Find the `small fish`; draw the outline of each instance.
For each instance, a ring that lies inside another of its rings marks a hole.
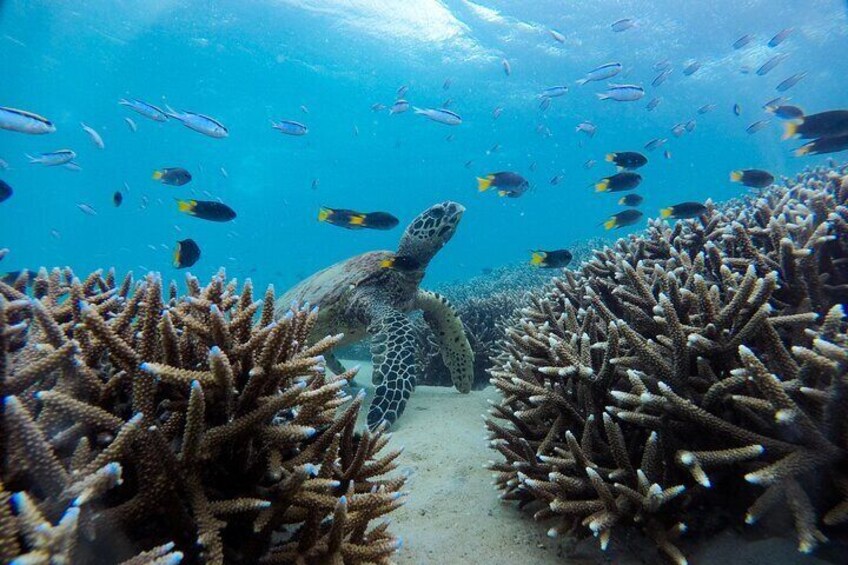
[[[658,74],[652,81],[651,85],[654,87],[658,87],[665,82],[668,77],[669,77],[671,73],[671,69],[666,69]]]
[[[618,62],[611,62],[595,68],[590,71],[582,78],[576,81],[577,85],[582,85],[588,82],[605,80],[613,77],[620,73],[622,69],[622,64]]]
[[[647,151],[652,151],[662,146],[667,142],[667,138],[655,138],[647,143],[644,147]]]
[[[804,118],[804,111],[800,107],[791,105],[782,105],[780,106],[770,106],[766,107],[766,111],[772,113],[779,118],[785,120],[794,120]]]
[[[77,154],[73,151],[68,149],[64,149],[53,152],[40,154],[37,158],[27,154],[26,156],[29,160],[29,164],[40,164],[46,166],[56,166],[63,165],[72,161],[76,158]]]
[[[220,202],[216,201],[182,200],[177,199],[178,210],[183,213],[205,220],[220,222],[225,222],[233,220],[236,216],[236,212],[228,206]]]
[[[549,183],[552,185],[558,185],[564,177],[564,175],[562,174],[557,174],[550,178]]]
[[[112,198],[113,205],[116,207],[120,207],[123,201],[123,196],[121,192],[119,191],[115,191]]]
[[[227,169],[226,169],[222,166],[221,168],[220,166],[220,171],[221,175],[225,178],[229,178],[229,175]]]
[[[737,103],[733,105],[733,112],[737,117],[741,115],[742,110],[740,105]]]
[[[749,169],[745,170],[738,170],[730,172],[730,180],[733,182],[739,182],[746,186],[756,188],[763,188],[771,185],[775,180],[773,175],[767,171],[755,169]]]
[[[702,64],[697,61],[693,61],[688,65],[684,68],[683,73],[686,76],[691,76],[701,68]]]
[[[771,58],[759,68],[755,73],[760,76],[764,76],[776,67],[782,62],[790,55],[787,54],[778,54]]]
[[[800,147],[794,152],[795,156],[811,155],[833,153],[848,150],[848,134],[839,136],[827,137],[816,139]]]
[[[537,163],[536,161],[532,161],[528,167],[530,171],[535,172],[537,169]]]
[[[308,133],[308,128],[302,123],[290,120],[281,120],[276,122],[272,121],[271,127],[285,134],[295,136],[302,136]]]
[[[687,132],[691,132],[695,130],[697,125],[696,120],[692,119],[690,119],[690,120],[686,122],[684,126]]]
[[[551,104],[551,98],[547,97],[542,97],[539,104],[539,110],[544,111],[548,110]]]
[[[3,202],[7,200],[12,196],[14,191],[10,185],[4,181],[0,179],[0,202]]]
[[[52,133],[56,131],[55,125],[47,119],[39,115],[22,110],[6,107],[0,107],[0,129],[36,135]]]
[[[396,94],[396,99],[402,99],[408,91],[409,87],[406,85],[402,85],[397,89]]]
[[[464,166],[467,170],[468,169],[473,165],[474,161],[473,160],[469,160],[465,162]]]
[[[371,109],[374,112],[378,112],[383,110],[386,109],[386,105],[381,103],[376,103],[372,104]]]
[[[612,31],[617,32],[622,32],[632,28],[636,25],[635,21],[629,18],[625,18],[615,22],[610,25]]]
[[[698,114],[701,115],[708,113],[716,109],[717,105],[715,104],[708,104],[701,106],[697,111]]]
[[[661,97],[654,97],[646,106],[647,111],[652,111],[661,103],[662,99]]]
[[[185,111],[178,111],[166,106],[168,117],[178,120],[186,127],[199,133],[215,138],[226,138],[229,134],[228,129],[219,121],[211,117],[201,114]]]
[[[477,178],[478,191],[484,192],[492,188],[496,189],[499,196],[503,197],[518,198],[527,191],[529,187],[529,182],[518,173],[507,171],[490,174]]]
[[[785,28],[772,37],[770,41],[768,42],[768,46],[772,48],[776,47],[784,41],[794,32],[794,28]]]
[[[605,100],[609,99],[617,101],[635,101],[641,99],[645,93],[643,87],[636,85],[618,85],[610,84],[608,90],[604,93],[596,93],[597,98],[600,100]]]
[[[486,151],[487,155],[498,152],[501,148],[501,146],[499,143],[495,143],[490,149]]]
[[[669,59],[664,59],[653,64],[652,69],[657,72],[661,72],[669,69],[673,66]]]
[[[583,163],[584,170],[585,169],[591,169],[596,164],[596,160],[593,159],[589,159]]]
[[[425,108],[425,109],[413,107],[414,114],[422,115],[433,121],[447,125],[455,126],[462,124],[462,118],[457,114],[451,111],[445,109]]]
[[[354,136],[358,137],[360,132],[358,127],[359,126],[355,125],[353,127],[353,132]]]
[[[130,129],[133,133],[137,132],[137,126],[135,122],[130,118],[125,116],[124,120]]]
[[[562,85],[546,88],[539,96],[542,98],[549,98],[560,97],[564,95],[569,91],[568,86]]]
[[[735,50],[740,49],[752,42],[756,37],[752,34],[746,34],[741,37],[735,41],[732,45]]]
[[[302,111],[301,112],[308,115],[310,113],[308,107],[304,105],[302,105],[298,108]]]
[[[400,221],[394,216],[385,212],[374,212],[366,213],[343,209],[334,209],[326,207],[321,207],[318,216],[318,221],[327,223],[348,229],[362,229],[366,228],[380,230],[389,230],[397,226]]]
[[[678,138],[685,134],[686,132],[685,125],[680,123],[674,125],[671,129],[672,134],[676,137]]]
[[[779,96],[769,101],[762,105],[762,109],[767,110],[771,107],[776,107],[784,105],[788,103],[792,98],[784,96]]]
[[[446,98],[448,99],[444,100],[441,106],[443,108],[447,108],[453,105],[453,101],[454,102],[452,98]]]
[[[611,216],[603,223],[604,229],[609,230],[615,228],[619,228],[635,224],[644,215],[641,211],[634,209],[628,209]]]
[[[797,135],[803,139],[809,139],[825,137],[834,137],[848,135],[848,110],[832,110],[815,114],[803,116],[798,122],[790,122],[785,124],[785,132],[782,139],[788,139]]]
[[[81,211],[88,215],[95,216],[97,215],[97,211],[91,206],[85,203],[79,203],[77,206]]]
[[[185,239],[177,242],[173,256],[173,266],[178,269],[190,267],[194,265],[200,259],[201,251],[197,243],[192,239]]]
[[[409,109],[409,102],[403,99],[397,99],[394,103],[389,109],[389,115],[404,113]]]
[[[316,178],[314,178],[311,183],[311,190],[313,190],[313,191],[318,189],[320,183],[320,179]]]
[[[768,119],[759,120],[754,122],[747,127],[746,130],[748,134],[753,134],[758,132],[765,128],[771,121]]]
[[[74,172],[78,172],[82,171],[82,167],[77,163],[73,161],[71,161],[61,166],[66,169]]]
[[[159,108],[153,105],[137,99],[120,99],[118,104],[127,107],[143,116],[155,121],[164,122],[168,120],[168,115]]]
[[[618,202],[619,205],[634,207],[638,206],[643,202],[644,198],[638,194],[632,193],[624,196],[619,199]]]
[[[703,215],[707,210],[706,206],[699,202],[685,202],[660,209],[660,214],[662,218],[686,219],[693,218]]]
[[[790,89],[807,76],[807,72],[799,72],[787,78],[777,85],[776,90],[784,92]]]
[[[740,74],[747,75],[752,74],[750,73],[754,70],[753,69],[750,65],[742,65],[739,69]]]
[[[548,32],[554,40],[558,42],[559,43],[564,43],[566,39],[564,35],[558,31],[553,29],[549,29]]]
[[[448,142],[452,142],[455,138],[454,134],[450,133],[452,134],[448,134],[444,139]]]
[[[572,252],[564,250],[554,250],[550,251],[538,250],[531,251],[531,255],[530,264],[535,267],[546,268],[565,268],[572,261],[573,257]]]
[[[602,179],[594,184],[595,192],[620,192],[634,189],[642,182],[642,177],[637,173],[626,171]]]
[[[492,113],[492,117],[495,121],[496,120],[500,117],[503,112],[504,108],[502,106],[498,106],[493,109]]]
[[[10,168],[8,162],[1,158],[0,159],[0,170],[7,170]]]
[[[179,167],[172,167],[154,171],[152,175],[153,180],[161,181],[161,183],[173,186],[182,186],[188,183],[192,180],[192,175],[186,169]]]
[[[50,233],[53,238],[59,240],[57,239],[61,239],[61,235],[59,231],[55,229],[52,229]]]
[[[395,255],[380,262],[380,267],[397,270],[405,272],[413,272],[422,270],[421,262],[416,258],[406,255]]]
[[[509,62],[506,58],[503,58],[501,64],[502,62],[502,68],[507,77],[511,75],[511,66]]]
[[[590,137],[593,137],[597,131],[597,127],[593,123],[589,121],[583,121],[575,127],[575,132],[579,133],[580,132],[584,133]]]
[[[443,88],[443,90],[449,90],[452,84],[452,80],[450,78],[446,78],[448,79],[445,79],[442,86]]]
[[[668,149],[667,148],[664,152],[664,157],[667,159],[671,159],[672,155],[671,151]]]
[[[636,169],[645,165],[648,161],[645,156],[637,152],[626,151],[622,152],[614,152],[606,155],[605,160],[613,163],[620,168],[632,170]]]
[[[95,146],[100,149],[104,149],[105,145],[99,133],[95,130],[89,126],[82,122],[80,124],[83,130],[88,134]]]

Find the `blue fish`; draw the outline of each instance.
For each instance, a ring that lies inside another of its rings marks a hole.
[[[213,138],[224,138],[228,136],[228,130],[222,123],[215,119],[208,116],[186,111],[178,111],[166,106],[167,111],[166,115],[179,121],[188,128]]]
[[[645,93],[643,87],[636,85],[619,85],[611,84],[605,93],[595,93],[599,100],[605,100],[609,99],[617,101],[635,101],[641,99]]]
[[[168,120],[168,115],[159,108],[153,105],[137,99],[125,99],[121,98],[118,103],[129,108],[143,116],[155,121],[164,122]]]
[[[620,73],[622,69],[622,64],[618,62],[612,62],[600,66],[588,72],[585,77],[575,81],[579,86],[591,81],[600,81],[608,79]]]
[[[568,86],[556,86],[545,89],[539,96],[543,98],[548,98],[559,97],[565,95],[568,91]]]
[[[309,130],[307,126],[299,122],[288,120],[282,120],[278,122],[272,122],[272,128],[277,130],[287,135],[300,136],[307,134]]]
[[[444,109],[425,108],[425,109],[413,107],[414,114],[422,115],[434,121],[447,125],[460,125],[462,122],[462,118],[457,114],[448,110]]]

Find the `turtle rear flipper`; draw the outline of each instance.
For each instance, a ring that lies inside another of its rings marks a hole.
[[[372,308],[368,330],[372,340],[371,348],[373,367],[373,381],[376,386],[375,395],[371,403],[367,417],[368,428],[374,430],[384,422],[390,427],[403,413],[407,401],[415,387],[417,369],[415,361],[417,342],[413,327],[406,315],[388,305],[377,305]]]
[[[443,362],[448,369],[453,383],[457,390],[463,393],[470,392],[474,377],[474,354],[466,335],[461,321],[454,308],[446,298],[434,292],[420,290],[416,297],[415,307],[423,311],[425,320],[435,335],[438,341]]]

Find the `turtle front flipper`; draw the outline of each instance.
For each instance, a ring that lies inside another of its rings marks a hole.
[[[414,389],[417,375],[416,356],[417,341],[411,322],[403,313],[387,305],[376,305],[372,307],[368,332],[372,339],[371,348],[373,367],[373,381],[376,386],[375,395],[368,410],[367,421],[369,429],[374,430],[384,422],[390,426],[400,417],[404,410],[407,401]]]
[[[470,392],[474,377],[474,354],[464,330],[463,324],[456,311],[446,298],[434,292],[420,290],[416,297],[415,308],[423,310],[425,320],[435,335],[438,341],[443,362],[448,369],[453,383],[457,390],[463,393]]]

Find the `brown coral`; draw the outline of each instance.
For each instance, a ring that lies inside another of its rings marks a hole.
[[[281,320],[272,323],[273,289],[255,303],[250,282],[240,289],[220,273],[203,289],[194,277],[187,277],[188,295],[179,298],[173,283],[164,301],[161,278],[152,274],[137,283],[97,271],[81,282],[68,270],[55,269],[11,286],[0,283],[0,385],[4,395],[0,449],[4,455],[0,487],[0,551],[4,561],[19,555],[29,562],[175,563],[181,561],[210,563],[387,562],[400,545],[383,524],[371,523],[401,505],[403,478],[387,478],[399,451],[382,452],[389,440],[381,431],[359,434],[353,430],[363,397],[349,398],[344,391],[351,372],[333,378],[325,373],[323,355],[338,341],[334,337],[307,344],[317,311],[294,308]],[[31,282],[33,297],[23,292]]]

